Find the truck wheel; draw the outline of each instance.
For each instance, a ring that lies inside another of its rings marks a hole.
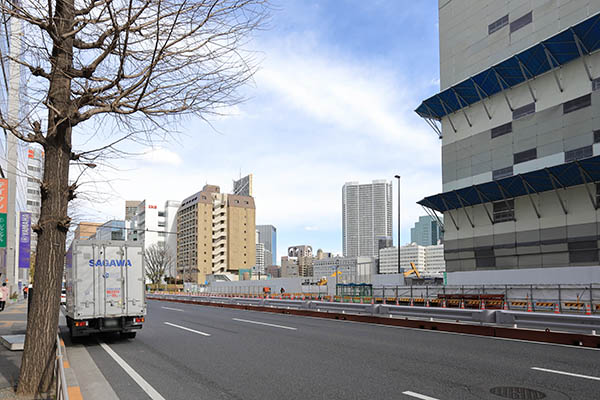
[[[136,333],[138,332],[121,332],[121,336],[124,338],[129,339],[134,339],[136,337]]]

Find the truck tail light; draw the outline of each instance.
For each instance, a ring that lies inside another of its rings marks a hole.
[[[145,318],[143,317],[137,317],[134,319],[135,323],[141,323],[145,322]]]
[[[75,321],[75,326],[78,327],[88,326],[88,321]]]

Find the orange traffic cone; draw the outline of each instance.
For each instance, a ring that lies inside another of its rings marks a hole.
[[[399,305],[399,300],[397,296],[396,298],[395,305],[399,306],[397,305]]]
[[[554,308],[554,313],[556,314],[560,314],[559,304],[557,303],[555,303]]]
[[[481,300],[481,310],[485,310],[486,308],[485,304],[485,300]]]
[[[374,303],[374,298],[375,297],[371,296],[371,302],[372,306]]]
[[[414,306],[414,302],[412,296],[410,300],[410,305],[411,307]]]
[[[461,309],[465,309],[465,306],[464,299],[461,299],[460,308]]]
[[[447,308],[447,305],[446,300],[444,297],[442,304],[442,308]]]
[[[364,304],[364,298],[362,295],[360,298],[360,303],[363,304]]]
[[[586,303],[585,306],[585,315],[592,315],[591,310],[590,304],[588,303]]]
[[[527,312],[531,312],[533,311],[532,307],[532,303],[529,301],[528,300],[527,307]]]
[[[504,301],[503,310],[509,310],[508,302],[506,301]]]
[[[426,303],[426,307],[430,307],[429,299],[427,299]]]

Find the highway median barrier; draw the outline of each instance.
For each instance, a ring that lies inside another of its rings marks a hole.
[[[399,306],[388,304],[359,304],[348,302],[333,302],[314,300],[295,300],[224,298],[215,297],[166,295],[148,295],[149,299],[168,301],[278,313],[362,322],[451,332],[571,345],[600,348],[600,336],[594,334],[600,330],[600,316],[569,314],[556,314],[545,312],[533,312],[502,310]]]

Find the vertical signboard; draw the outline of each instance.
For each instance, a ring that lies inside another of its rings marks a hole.
[[[8,186],[8,179],[0,179],[0,248],[6,248],[7,228],[7,208]]]
[[[31,245],[31,214],[27,212],[20,213],[19,236],[19,258],[18,262],[19,268],[30,268]]]

